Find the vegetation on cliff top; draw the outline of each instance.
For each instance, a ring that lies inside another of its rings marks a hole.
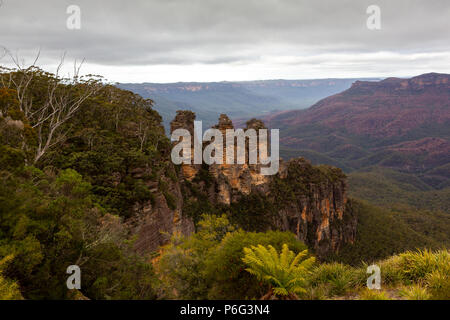
[[[93,299],[122,298],[155,298],[151,283],[154,279],[152,266],[133,251],[133,240],[122,221],[131,214],[133,205],[138,201],[151,200],[152,194],[141,178],[133,176],[133,169],[141,165],[151,165],[151,176],[144,178],[155,181],[168,170],[166,160],[170,147],[160,124],[161,118],[151,107],[151,101],[145,100],[134,94],[91,79],[64,79],[31,66],[25,70],[0,70],[0,258],[9,257],[8,263],[2,270],[2,286],[8,285],[8,293],[18,287],[25,298],[69,298],[69,293],[65,285],[67,267],[75,263],[83,269],[83,294]]]

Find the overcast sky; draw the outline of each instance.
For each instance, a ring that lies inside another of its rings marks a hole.
[[[277,79],[304,79],[338,77],[367,77],[410,76],[432,71],[450,73],[450,0],[444,0],[203,0],[144,0],[140,1],[100,0],[0,0],[0,44],[27,62],[31,62],[37,51],[41,49],[40,66],[54,72],[56,63],[63,52],[67,52],[67,62],[85,58],[84,72],[104,75],[109,81],[126,82],[157,82]],[[366,12],[368,5],[377,4],[381,10],[381,30],[369,30],[365,24],[369,16]],[[70,15],[66,13],[68,5],[78,5],[81,10],[81,30],[69,30],[65,24]],[[10,59],[6,56],[0,60],[0,65],[9,65]]]

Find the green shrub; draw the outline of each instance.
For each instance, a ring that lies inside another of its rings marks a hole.
[[[400,290],[399,295],[409,300],[429,300],[431,296],[428,292],[426,288],[421,286],[422,285],[415,284],[413,285],[404,287]]]
[[[83,274],[82,293],[91,299],[148,299],[156,297],[151,285],[155,278],[151,265],[135,253],[130,240],[120,218],[106,213],[98,204],[94,203],[90,183],[84,181],[81,175],[73,169],[61,170],[57,172],[49,170],[42,171],[32,167],[27,167],[18,176],[0,176],[0,258],[14,253],[14,257],[4,271],[3,276],[18,281],[25,299],[67,299],[70,294],[64,284],[67,278],[66,267],[73,264],[82,264]]]
[[[4,269],[9,262],[13,259],[13,255],[9,255],[2,259],[0,259],[0,300],[19,300],[23,299],[23,298],[20,292],[19,287],[17,283],[11,280],[5,278],[2,274],[3,269]]]
[[[244,255],[243,249],[247,247],[261,245],[266,246],[271,245],[277,250],[281,250],[284,243],[287,244],[292,251],[297,254],[307,248],[301,241],[297,240],[294,234],[287,232],[274,231],[262,232],[246,232],[242,230],[227,234],[216,249],[208,262],[208,273],[212,280],[212,286],[207,298],[212,299],[257,299],[264,295],[268,290],[268,286],[249,274],[245,269],[245,265],[242,259]]]
[[[391,300],[391,299],[388,294],[384,291],[380,290],[371,290],[367,288],[360,292],[359,299],[362,300]]]
[[[343,295],[347,293],[356,283],[356,270],[349,266],[343,264],[337,263],[331,263],[329,264],[322,264],[315,268],[312,274],[311,285],[315,287],[320,285],[324,285],[328,287],[328,293],[330,296],[339,295]]]
[[[305,292],[304,293],[299,295],[299,298],[305,300],[325,300],[329,298],[330,296],[330,286],[324,283],[321,283],[315,286],[309,285],[305,288]]]
[[[312,267],[315,261],[314,257],[307,258],[308,252],[305,250],[297,254],[288,249],[288,245],[284,244],[279,254],[272,245],[266,247],[261,245],[244,248],[245,257],[241,260],[248,266],[245,270],[270,286],[270,292],[264,297],[267,299],[272,297],[276,297],[294,299],[298,299],[297,294],[305,293],[306,282],[306,278],[310,275]]]
[[[450,265],[438,270],[435,270],[431,273],[426,276],[426,282],[429,292],[431,293],[432,299],[441,300],[450,300]]]
[[[450,262],[450,254],[448,251],[442,250],[435,253],[429,250],[420,250],[416,252],[406,252],[399,255],[399,266],[406,279],[417,282],[426,278],[426,276],[436,270],[443,270],[449,266]]]
[[[169,244],[162,248],[162,254],[159,260],[158,267],[159,274],[162,281],[161,293],[164,298],[193,299],[206,299],[211,285],[211,278],[207,273],[207,265],[215,249],[223,238],[230,232],[234,232],[234,228],[229,222],[225,215],[219,216],[204,215],[202,220],[198,223],[197,233],[187,238],[185,238],[177,234],[173,236]]]
[[[173,237],[170,243],[163,250],[158,265],[159,274],[163,284],[162,292],[164,297],[170,298],[187,299],[234,299],[259,298],[267,292],[268,286],[245,271],[246,266],[242,259],[244,255],[243,248],[260,245],[271,245],[278,250],[281,250],[283,244],[287,244],[296,254],[306,249],[305,245],[296,239],[295,235],[287,232],[271,231],[263,233],[247,232],[240,230],[236,231],[226,216],[204,215],[197,225],[197,232],[188,238],[177,236]]]
[[[397,255],[389,258],[380,262],[379,263],[381,274],[382,284],[393,285],[403,283],[405,280],[405,276],[403,271],[400,265],[402,258]]]
[[[12,148],[6,145],[0,145],[0,168],[5,169],[11,169],[25,165],[24,164],[25,156],[23,152],[22,151],[18,149]]]

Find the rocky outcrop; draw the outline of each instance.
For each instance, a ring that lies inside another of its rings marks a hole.
[[[248,205],[248,199],[256,199],[263,208],[268,208],[267,213],[264,217],[257,212],[258,208],[250,206],[248,212],[240,212],[239,214],[254,215],[254,225],[258,224],[258,219],[267,219],[268,223],[263,225],[265,229],[274,229],[293,232],[298,238],[306,243],[315,251],[318,256],[325,256],[330,253],[338,251],[343,244],[354,241],[356,232],[356,218],[347,202],[345,176],[340,169],[326,166],[314,167],[309,162],[302,158],[280,163],[279,173],[271,177],[260,174],[261,164],[248,164],[248,142],[247,145],[246,162],[241,164],[214,164],[207,166],[184,165],[181,173],[183,181],[187,181],[190,188],[186,188],[183,195],[188,202],[203,201],[206,197],[208,203],[203,205],[210,209],[219,206],[225,213],[228,209]],[[193,128],[194,119],[190,113],[188,118],[184,112],[179,111],[171,127],[178,128],[182,121],[185,128]],[[221,115],[218,124],[213,127],[225,133],[226,129],[233,129],[233,125],[230,119],[225,115]],[[265,128],[261,120],[251,119],[244,130]],[[251,224],[243,227],[249,229],[253,229]],[[224,158],[226,153],[224,146]]]
[[[188,111],[178,110],[176,116],[170,124],[170,131],[171,133],[177,129],[184,129],[188,131],[191,136],[191,154],[193,157],[194,151],[194,125],[195,115],[192,111]],[[202,165],[193,165],[195,164],[190,165],[182,164],[181,167],[182,172],[185,179],[192,180],[196,175],[200,169]]]
[[[131,172],[132,179],[136,181],[143,181],[145,187],[151,195],[150,200],[136,202],[132,210],[133,216],[127,222],[130,226],[132,231],[136,236],[135,249],[142,254],[147,254],[158,250],[160,246],[165,245],[174,233],[178,233],[187,236],[194,232],[194,224],[192,219],[183,213],[184,202],[179,179],[178,179],[175,166],[170,162],[170,158],[163,158],[164,164],[160,163],[134,168]],[[193,122],[196,116],[188,111],[180,112],[178,117],[173,122],[172,130],[184,128],[193,133]],[[195,167],[182,167],[182,176],[187,177],[196,175],[196,171],[190,173]],[[122,177],[118,177],[119,182]]]
[[[192,219],[183,214],[182,210],[183,206],[183,197],[181,191],[179,181],[172,181],[169,177],[162,176],[160,182],[148,181],[147,186],[153,195],[151,200],[141,203],[136,203],[133,211],[135,214],[130,223],[133,227],[134,232],[137,236],[135,247],[138,252],[142,254],[149,253],[155,251],[161,246],[167,243],[173,233],[179,233],[185,235],[189,235],[194,232],[194,225]],[[151,173],[146,169],[139,168],[134,170],[133,175],[133,179],[141,179]],[[168,201],[169,196],[173,202],[169,204]]]
[[[246,160],[244,164],[227,164],[225,160],[226,154],[226,147],[224,142],[223,154],[224,158],[223,164],[213,164],[209,166],[209,172],[215,180],[217,193],[214,195],[217,202],[228,205],[239,200],[242,195],[248,195],[254,192],[267,192],[267,188],[269,180],[269,177],[260,174],[260,165],[253,165],[248,163],[248,151],[245,156]],[[225,138],[227,129],[234,129],[232,122],[225,114],[221,114],[217,125],[213,127],[220,130]],[[249,121],[248,125],[246,129],[257,128],[256,126],[250,127],[254,123]],[[246,145],[246,150],[248,150],[248,142]],[[236,147],[235,149],[235,158],[236,156]]]
[[[294,196],[288,197],[282,196],[278,203],[285,204],[279,211],[274,223],[278,229],[291,231],[300,239],[313,248],[318,256],[325,256],[332,252],[337,252],[344,243],[353,243],[356,235],[356,218],[351,207],[348,203],[346,192],[347,188],[345,178],[340,169],[329,167],[317,169],[304,159],[300,158],[291,161],[282,167],[283,172],[279,173],[285,177],[279,180],[288,186],[287,190],[292,191]]]

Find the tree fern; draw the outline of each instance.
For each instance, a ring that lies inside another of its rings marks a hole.
[[[296,298],[298,293],[304,292],[305,280],[315,261],[314,257],[306,258],[308,254],[307,249],[296,255],[293,251],[289,250],[288,246],[284,244],[279,255],[277,250],[269,244],[268,248],[261,245],[244,248],[244,255],[243,262],[247,264],[246,271],[257,277],[261,281],[268,283],[272,287],[268,295],[272,295],[283,298]]]

